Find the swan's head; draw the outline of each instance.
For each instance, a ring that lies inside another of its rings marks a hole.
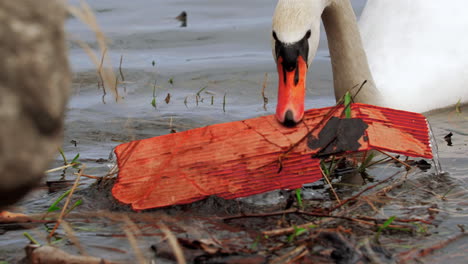
[[[320,34],[320,17],[323,10],[323,0],[279,0],[278,4],[274,13],[272,31],[272,43],[273,55],[277,65],[278,77],[278,100],[276,112],[276,117],[280,123],[286,126],[294,126],[302,120],[304,113],[304,105],[306,86],[306,75],[308,67],[311,64],[317,50]]]

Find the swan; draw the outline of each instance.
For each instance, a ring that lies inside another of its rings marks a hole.
[[[335,97],[338,101],[351,88],[367,80],[366,84],[360,92],[354,95],[354,101],[416,112],[424,112],[468,101],[468,37],[464,33],[468,25],[468,17],[465,13],[468,3],[464,0],[441,1],[437,0],[376,0],[368,1],[360,18],[359,25],[349,0],[279,0],[274,13],[271,36],[273,56],[276,61],[279,81],[276,114],[278,121],[287,126],[293,126],[302,120],[304,112],[304,103],[306,87],[306,73],[314,58],[318,47],[320,32],[320,22],[322,18],[328,41],[333,74]]]
[[[0,218],[6,216],[2,212],[3,208],[19,200],[29,191],[39,184],[52,158],[63,141],[63,126],[66,107],[70,86],[71,73],[68,63],[67,45],[64,27],[66,16],[65,2],[57,0],[47,0],[41,1],[27,0],[17,1],[0,1],[0,37],[1,41],[0,48],[0,155]]]

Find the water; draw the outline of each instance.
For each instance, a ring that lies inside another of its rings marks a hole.
[[[98,79],[95,67],[84,52],[72,39],[79,39],[97,47],[92,33],[76,19],[70,17],[66,26],[70,39],[70,62],[74,72],[73,93],[68,109],[63,149],[69,160],[80,153],[80,161],[86,164],[85,174],[100,176],[105,175],[113,164],[109,156],[113,148],[121,142],[167,134],[173,129],[180,131],[212,124],[250,118],[274,113],[276,97],[276,72],[270,49],[270,27],[275,1],[266,0],[216,1],[212,0],[194,1],[181,0],[149,1],[102,0],[90,2],[109,41],[108,57],[117,69],[121,55],[123,59],[122,68],[126,83],[119,88],[124,99],[116,104],[109,93],[105,98],[106,104],[102,104],[102,91],[97,88]],[[447,173],[434,177],[435,170],[411,174],[413,184],[428,183],[434,196],[420,191],[407,194],[403,197],[417,205],[419,201],[436,204],[440,212],[437,216],[438,227],[432,229],[432,236],[420,241],[426,243],[444,239],[459,232],[457,225],[468,223],[467,188],[468,184],[468,115],[449,110],[429,115],[435,141],[439,146],[439,161]],[[81,219],[73,225],[82,244],[89,254],[121,260],[130,260],[134,257],[126,237],[108,237],[114,234],[123,234],[123,223],[101,216],[90,217],[91,223],[83,223]],[[306,108],[334,105],[330,60],[323,31],[318,56],[309,70]],[[205,218],[193,217],[189,219],[174,219],[189,236],[210,236],[213,229],[220,230],[220,236],[234,244],[244,245],[254,242],[255,238],[242,229],[220,224]],[[43,213],[62,192],[50,194],[40,189],[22,201],[15,210],[30,213]],[[7,231],[0,241],[0,257],[4,255],[14,262],[23,256],[21,249],[28,243],[20,231]],[[162,234],[149,223],[144,232],[156,232],[155,236],[139,237],[139,246],[150,256],[149,245],[162,243]],[[89,214],[99,209],[109,209],[112,205],[93,201],[90,193],[91,200],[86,200],[79,210],[79,214]],[[384,208],[385,215],[409,213],[403,200]],[[188,12],[188,27],[182,29],[174,18],[182,11]],[[269,102],[265,111],[261,94],[265,72],[268,76],[266,92]],[[40,239],[44,238],[44,228],[40,226],[28,232]],[[448,147],[442,138],[452,131],[454,146]],[[75,247],[60,242],[59,246],[72,252],[77,252]],[[59,172],[48,175],[48,180],[58,180],[63,176]],[[157,215],[146,215],[148,223],[161,220]],[[156,84],[156,108],[151,105],[155,80]],[[126,253],[119,253],[96,245],[112,248],[125,249]],[[358,13],[366,1],[354,1]],[[95,181],[90,179],[83,179],[82,189]],[[58,154],[52,167],[62,165]],[[72,179],[73,170],[66,170],[66,177]],[[199,99],[197,106],[196,93],[204,87]],[[138,214],[130,214],[134,221],[143,216]],[[164,101],[168,93],[172,96],[169,103]],[[446,200],[439,199],[446,193]],[[266,199],[276,200],[275,195]]]
[[[443,173],[443,170],[440,163],[439,152],[438,144],[436,139],[431,125],[429,123],[429,128],[431,145],[433,153],[433,161],[432,159],[435,169],[435,173],[438,174],[438,175]]]

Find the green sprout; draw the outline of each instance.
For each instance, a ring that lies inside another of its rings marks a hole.
[[[371,152],[369,155],[367,155],[364,161],[365,162],[362,162],[358,169],[359,174],[360,173],[364,173],[368,167],[370,167],[372,165],[372,161],[375,156],[375,154]]]
[[[300,188],[299,188],[295,190],[295,193],[298,204],[301,209],[303,209],[302,193],[302,189]]]
[[[157,88],[156,83],[156,79],[155,82],[153,86],[153,98],[151,102],[151,104],[155,109],[157,108],[156,99],[156,92]]]
[[[300,227],[294,226],[293,225],[294,231],[291,235],[289,235],[287,239],[288,243],[292,242],[294,239],[308,231],[308,230],[309,229]]]
[[[68,162],[64,153],[62,149],[62,148],[59,147],[58,150],[60,154],[61,155],[64,162],[64,165],[68,165]]]
[[[352,101],[350,92],[349,91],[345,93],[344,99],[345,113],[345,117],[347,118],[351,118],[351,110],[350,106],[351,102]]]
[[[28,232],[24,232],[23,235],[32,243],[39,246],[41,245],[38,241],[31,236]]]
[[[392,216],[389,218],[380,226],[379,227],[375,237],[375,240],[378,241],[382,232],[383,231],[390,228],[388,227],[393,223],[396,218],[396,216]]]
[[[462,110],[461,112],[461,97],[456,104],[455,107],[456,112],[459,114],[461,114]]]
[[[48,208],[47,213],[57,211],[62,209],[57,205],[71,192],[71,188],[70,190],[68,190],[64,193]],[[70,207],[67,212],[68,213],[78,206],[82,204],[83,203],[81,199],[77,201],[76,201],[74,205]]]

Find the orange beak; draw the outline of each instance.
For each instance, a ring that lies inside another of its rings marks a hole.
[[[282,57],[278,57],[277,62],[277,68],[279,80],[278,97],[278,102],[276,112],[276,117],[279,122],[286,126],[290,127],[294,126],[301,121],[304,115],[304,110],[305,92],[306,82],[307,64],[301,56],[297,56],[297,67],[288,72],[282,65],[283,59]]]

